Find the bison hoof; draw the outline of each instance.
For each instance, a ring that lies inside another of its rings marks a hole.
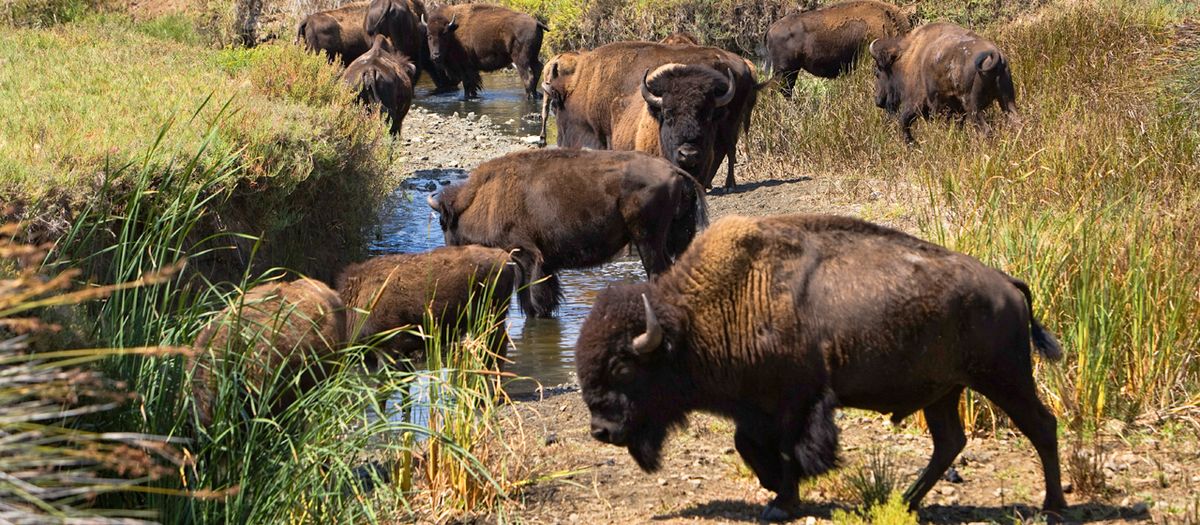
[[[761,520],[771,522],[779,522],[789,520],[792,516],[790,512],[772,503],[767,505],[760,516]]]

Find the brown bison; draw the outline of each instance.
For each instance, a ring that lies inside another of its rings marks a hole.
[[[451,78],[462,82],[465,98],[476,98],[482,85],[480,72],[495,71],[512,65],[516,67],[529,97],[535,97],[542,66],[539,57],[544,32],[549,30],[546,25],[528,15],[497,6],[478,4],[443,5],[427,19],[427,39],[431,59]]]
[[[391,134],[400,135],[403,121],[411,106],[417,69],[408,57],[394,50],[388,38],[380,34],[374,37],[371,49],[353,61],[343,74],[343,80],[358,90],[361,103],[380,105],[389,118]]]
[[[581,52],[575,51],[569,51],[557,55],[545,64],[541,76],[542,81],[541,88],[543,95],[541,110],[541,125],[538,146],[545,146],[547,137],[547,125],[551,109],[557,110],[562,105],[563,101],[554,97],[558,92],[553,89],[550,81],[562,76],[570,79]],[[564,92],[570,88],[565,88]]]
[[[983,129],[987,128],[982,113],[996,100],[1006,114],[1015,114],[1015,90],[1007,60],[996,45],[969,30],[951,23],[932,23],[916,29],[906,36],[878,40],[871,43],[870,50],[876,62],[876,105],[892,114],[898,114],[903,136],[910,143],[914,142],[910,127],[918,117],[940,116],[958,116],[961,125],[968,116]]]
[[[785,95],[790,97],[798,72],[804,70],[817,77],[834,78],[853,67],[863,49],[874,39],[891,37],[907,33],[910,29],[908,18],[897,6],[873,0],[848,0],[808,11],[786,15],[769,27],[766,37],[768,59]]]
[[[213,421],[216,394],[216,377],[226,375],[228,370],[240,370],[248,388],[260,395],[271,395],[270,415],[279,415],[300,396],[323,380],[339,346],[346,341],[346,321],[343,303],[335,292],[321,282],[309,279],[265,284],[253,288],[202,331],[194,343],[197,352],[187,367],[193,370],[192,388],[199,420],[205,427]],[[228,363],[232,354],[246,360],[240,365]],[[276,392],[265,392],[272,385],[288,385]],[[298,375],[300,381],[295,384],[289,379]]]
[[[1045,472],[1045,510],[1056,513],[1066,505],[1060,481],[1055,418],[1040,401],[1032,374],[1031,346],[1049,360],[1061,358],[1061,348],[1032,315],[1032,296],[1026,284],[969,257],[887,228],[847,217],[792,215],[763,218],[732,217],[720,220],[696,240],[670,270],[650,283],[612,287],[601,293],[583,326],[576,347],[577,371],[595,439],[627,448],[640,467],[650,472],[658,468],[664,439],[694,411],[717,413],[735,421],[735,447],[764,487],[778,494],[764,512],[764,518],[785,518],[797,502],[798,481],[835,467],[837,440],[832,411],[838,405],[891,413],[894,423],[921,409],[935,442],[928,466],[904,495],[915,508],[967,443],[958,412],[960,394],[968,387],[986,396],[1006,413],[1035,446]]]
[[[345,66],[370,49],[371,43],[364,26],[364,22],[369,4],[364,1],[345,5],[338,8],[310,14],[301,21],[297,29],[297,41],[303,43],[309,50],[326,53],[331,61],[338,60]]]
[[[555,100],[551,102],[558,115],[558,146],[634,150],[665,156],[710,188],[722,156],[729,160],[725,187],[733,187],[736,145],[741,131],[747,126],[760,87],[748,62],[739,56],[716,48],[684,45],[668,45],[650,42],[620,42],[597,48],[578,57],[572,74],[558,75],[545,86]]]
[[[425,39],[425,33],[421,21],[425,14],[424,4],[417,0],[372,0],[368,6],[365,15],[364,23],[365,32],[369,39],[381,34],[389,38],[395,50],[404,55],[414,62],[416,73],[412,75],[413,82],[418,81],[421,71],[425,69],[428,55]]]
[[[493,331],[487,346],[500,357],[506,354],[507,339],[503,328],[514,283],[514,273],[509,263],[509,253],[503,250],[478,246],[456,246],[439,248],[425,253],[381,256],[347,267],[338,278],[337,287],[343,301],[351,309],[347,315],[348,331],[359,338],[369,337],[391,330],[407,327],[416,330],[424,326],[427,320],[435,320],[446,340],[457,339],[485,314],[500,322],[500,329]],[[397,333],[386,342],[387,348],[400,358],[421,359],[426,341],[410,333]],[[489,300],[487,313],[478,308],[484,298]]]
[[[561,269],[593,267],[611,259],[630,243],[636,246],[647,274],[653,276],[665,271],[673,259],[684,251],[698,229],[707,222],[703,190],[692,178],[662,159],[639,153],[559,149],[519,152],[489,161],[476,168],[465,183],[445,188],[437,198],[430,197],[429,204],[437,212],[447,245],[479,244],[508,250],[519,267],[518,285],[520,306],[528,316],[550,317],[562,297],[556,272]]]

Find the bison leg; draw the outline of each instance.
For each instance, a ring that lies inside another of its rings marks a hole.
[[[776,445],[779,440],[777,427],[768,419],[764,417],[746,419],[737,421],[737,428],[735,432],[735,448],[747,465],[755,474],[763,488],[778,493],[781,487],[782,466]]]
[[[796,71],[782,71],[777,77],[779,80],[780,91],[785,98],[792,98],[794,86],[799,72],[797,69]]]
[[[800,399],[782,415],[778,453],[783,459],[777,496],[764,510],[761,518],[772,521],[783,520],[792,517],[792,511],[799,502],[798,486],[801,480],[819,475],[837,466],[837,429],[833,419],[837,400],[830,390],[817,395]]]
[[[927,466],[922,471],[918,479],[904,492],[904,497],[910,508],[916,510],[924,496],[929,492],[942,476],[965,446],[966,438],[958,411],[958,405],[963,387],[957,387],[924,409],[924,415],[933,440],[933,453]]]
[[[482,79],[480,73],[477,71],[467,71],[463,76],[462,81],[464,93],[464,99],[474,99],[479,98],[479,92],[482,87]]]
[[[916,110],[910,109],[905,109],[900,116],[900,123],[902,134],[906,142],[910,145],[915,145],[916,143],[915,138],[913,137],[911,129],[919,114]]]
[[[1043,504],[1043,511],[1056,515],[1068,506],[1062,488],[1057,439],[1057,420],[1038,398],[1031,369],[1026,362],[1023,371],[1000,371],[973,387],[1004,411],[1024,435],[1029,438],[1037,451],[1043,467],[1046,494]]]

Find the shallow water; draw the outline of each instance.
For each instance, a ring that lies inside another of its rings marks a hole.
[[[559,276],[565,296],[555,319],[526,319],[514,302],[510,306],[508,329],[514,345],[508,356],[513,362],[505,370],[530,379],[510,383],[508,390],[513,396],[533,392],[537,385],[552,386],[571,381],[574,370],[573,348],[581,326],[597,294],[611,284],[635,282],[646,279],[641,263],[634,257],[625,258],[591,269],[562,271]],[[458,169],[417,171],[394,193],[382,217],[380,234],[371,247],[372,254],[411,253],[425,251],[445,245],[436,217],[426,203],[426,197],[448,185],[465,179],[468,172]],[[461,101],[461,92],[432,96],[422,95],[433,86],[426,79],[414,104],[444,114],[474,112],[478,115],[487,115],[503,132],[521,136],[538,133],[538,121],[521,119],[522,114],[539,110],[536,102],[526,100],[521,86],[513,72],[485,75],[481,100]],[[510,119],[515,120],[510,125],[503,124]]]
[[[487,115],[501,132],[520,137],[539,134],[540,128],[540,101],[527,99],[519,78],[514,70],[503,70],[496,72],[483,74],[483,87],[477,99],[464,100],[461,86],[457,91],[433,95],[434,86],[428,75],[423,75],[417,86],[414,104],[439,115],[448,116],[456,113],[466,118],[471,112],[478,116]]]

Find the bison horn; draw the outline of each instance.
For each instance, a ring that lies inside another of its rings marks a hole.
[[[439,202],[432,194],[427,196],[427,202],[430,207],[435,211],[439,211]]]
[[[653,94],[648,87],[647,80],[650,70],[647,68],[643,76],[643,81],[641,87],[641,95],[650,106],[657,108],[662,106],[663,102],[662,97]]]
[[[875,47],[878,41],[878,38],[876,38],[871,41],[868,47],[869,51],[870,52],[872,56],[877,56],[876,53],[876,49]]]
[[[452,31],[457,28],[456,20],[457,16],[457,14],[455,14],[450,21],[447,26],[447,29]]]
[[[642,355],[647,354],[655,350],[661,345],[663,337],[662,327],[659,323],[645,294],[641,295],[645,309],[646,317],[646,332],[635,337],[632,343],[634,351]]]
[[[423,25],[427,25],[425,14],[422,14],[420,19],[420,23]]]
[[[732,70],[727,70],[727,78],[728,82],[726,92],[719,97],[715,102],[715,107],[722,107],[729,104],[733,99],[736,92],[735,78]]]

